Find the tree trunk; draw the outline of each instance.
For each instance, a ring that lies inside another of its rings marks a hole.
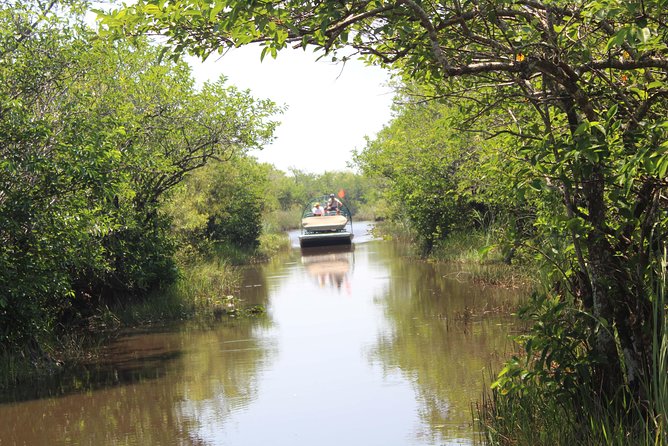
[[[606,238],[605,224],[607,215],[604,199],[604,180],[600,168],[597,168],[583,188],[593,229],[587,237],[586,244],[588,251],[588,266],[591,283],[592,311],[599,324],[594,349],[596,357],[600,358],[601,364],[598,368],[599,383],[602,394],[611,397],[624,385],[629,385],[631,391],[637,395],[642,371],[643,346],[634,334],[634,327],[645,318],[645,314],[635,314],[633,302],[641,297],[636,295],[639,291],[633,285],[631,277],[626,273],[630,265],[624,265],[623,260]]]

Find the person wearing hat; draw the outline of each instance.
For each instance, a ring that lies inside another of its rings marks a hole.
[[[330,194],[326,206],[325,210],[328,212],[336,212],[337,216],[340,212],[340,207],[342,206],[342,202],[338,199],[336,198],[334,194]]]
[[[312,214],[315,216],[323,216],[324,214],[324,210],[321,206],[319,202],[318,203],[317,201],[312,209]]]

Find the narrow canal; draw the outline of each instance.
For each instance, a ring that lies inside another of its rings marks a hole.
[[[518,298],[513,292],[470,284],[467,273],[458,268],[411,260],[399,244],[371,239],[362,223],[355,228],[356,238],[352,248],[294,250],[270,263],[246,269],[242,299],[267,306],[266,318],[222,322],[206,328],[189,325],[123,337],[108,347],[104,362],[75,373],[52,388],[18,393],[0,403],[0,445],[174,445],[224,445],[242,446],[279,445],[338,446],[473,445],[476,435],[472,422],[471,403],[479,399],[483,386],[509,349],[513,320],[496,310],[510,306]]]

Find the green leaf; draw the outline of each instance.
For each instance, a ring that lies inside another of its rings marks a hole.
[[[643,101],[648,99],[648,93],[646,90],[642,90],[638,88],[634,87],[629,90],[633,92],[642,100],[644,100]]]
[[[271,49],[267,46],[264,46],[262,49],[260,56],[260,60],[263,61],[266,55],[270,50]]]
[[[600,123],[596,122],[592,122],[591,125],[591,129],[593,129],[597,131],[604,140],[606,136],[606,131],[605,129]]]
[[[586,121],[582,123],[575,129],[574,136],[579,136],[584,134],[588,132],[590,126],[589,122]]]
[[[581,154],[589,161],[594,164],[598,163],[599,161],[599,157],[598,153],[597,153],[589,147],[585,149],[581,150]]]
[[[209,16],[209,20],[213,21],[218,15],[222,10],[224,7],[224,2],[220,0],[218,0],[215,4],[213,8],[211,10]]]
[[[485,258],[495,247],[496,249],[496,245],[486,245],[488,246],[484,246],[478,250],[478,254],[483,258]]]
[[[618,104],[613,104],[608,110],[606,114],[607,118],[608,121],[612,120],[613,116],[614,118],[618,111]]]
[[[606,52],[611,50],[614,47],[620,47],[626,42],[629,31],[627,28],[623,28],[618,31],[611,37],[609,38],[605,48]]]

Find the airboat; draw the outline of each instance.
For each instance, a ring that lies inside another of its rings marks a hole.
[[[353,236],[352,223],[352,216],[350,210],[344,203],[339,207],[337,211],[324,211],[324,215],[314,215],[313,210],[316,203],[326,203],[328,199],[328,195],[322,197],[313,199],[308,202],[303,210],[301,218],[301,233],[299,237],[300,247],[307,247],[346,244],[351,244]]]

